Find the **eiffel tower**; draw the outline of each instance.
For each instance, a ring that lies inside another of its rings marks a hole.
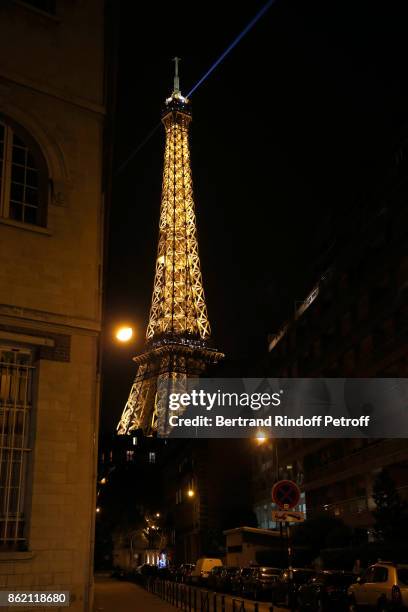
[[[189,130],[192,118],[189,100],[180,93],[178,66],[179,58],[175,58],[174,88],[170,97],[166,99],[162,117],[166,137],[159,230],[159,239],[153,293],[144,351],[133,359],[137,366],[136,376],[117,429],[119,435],[129,434],[142,429],[145,435],[155,435],[158,431],[158,424],[164,421],[159,417],[166,408],[162,389],[175,384],[180,388],[189,377],[197,377],[204,371],[207,365],[216,363],[225,356],[209,346],[210,328],[204,294],[198,249],[195,208],[193,194],[189,144]]]

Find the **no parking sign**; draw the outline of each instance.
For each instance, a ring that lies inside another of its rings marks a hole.
[[[276,482],[272,489],[272,500],[280,509],[287,510],[291,509],[297,506],[300,500],[301,493],[299,488],[297,484],[293,481],[287,480],[281,480]]]

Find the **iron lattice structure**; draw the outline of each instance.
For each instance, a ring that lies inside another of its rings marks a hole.
[[[189,129],[191,121],[190,102],[180,94],[176,61],[176,74],[173,94],[167,99],[162,118],[166,136],[159,230],[159,240],[153,293],[149,321],[147,326],[145,351],[133,359],[137,365],[137,373],[127,402],[117,428],[118,434],[129,434],[141,428],[147,436],[158,432],[159,423],[165,423],[159,416],[167,409],[164,394],[172,384],[181,386],[188,377],[200,375],[208,364],[218,362],[224,355],[209,347],[210,327],[204,294],[199,256],[189,148]]]
[[[179,335],[193,335],[205,341],[210,335],[210,328],[205,301],[199,258],[189,150],[189,127],[191,120],[191,115],[183,105],[173,100],[169,103],[170,108],[163,118],[166,134],[158,251],[152,303],[146,337],[150,340],[157,336],[166,334]]]

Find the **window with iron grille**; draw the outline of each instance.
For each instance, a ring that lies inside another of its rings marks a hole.
[[[30,441],[30,426],[32,407],[32,389],[34,368],[32,364],[32,353],[27,349],[16,349],[0,346],[0,550],[17,550],[26,548],[26,532],[27,480],[28,462],[31,454]]]
[[[37,145],[20,127],[0,116],[0,216],[6,218],[28,224],[46,226],[46,204],[48,188],[47,174],[45,161]]]

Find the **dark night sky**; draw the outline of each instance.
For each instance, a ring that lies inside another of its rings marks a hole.
[[[407,43],[404,3],[363,0],[279,0],[192,97],[193,117],[191,145],[201,261],[208,308],[213,331],[213,344],[233,358],[262,355],[266,348],[266,333],[275,331],[293,310],[293,300],[303,298],[314,279],[316,256],[330,235],[328,218],[351,206],[358,206],[360,195],[373,183],[407,121],[408,91],[406,75]],[[190,89],[263,5],[259,0],[236,3],[219,1],[142,3],[121,1],[115,156],[116,169],[159,121],[162,103],[171,90],[174,54],[181,56],[181,88],[184,94]],[[134,374],[131,355],[141,349],[150,305],[157,241],[164,137],[161,128],[114,180],[108,263],[103,405],[103,426],[108,429],[120,417]],[[111,326],[125,319],[136,325],[137,338],[132,347],[117,347],[110,337]]]

